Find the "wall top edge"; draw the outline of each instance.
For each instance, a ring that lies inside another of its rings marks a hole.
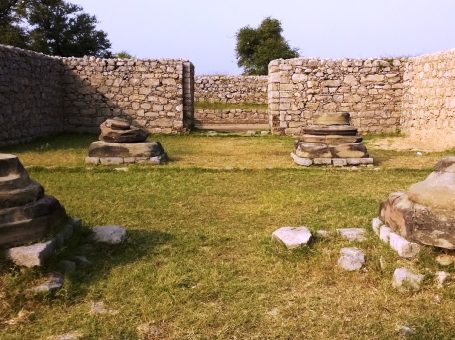
[[[76,57],[69,57],[53,56],[42,53],[20,48],[8,45],[0,44],[0,50],[10,50],[15,52],[20,53],[31,55],[38,57],[42,57],[57,60],[67,61],[70,60],[92,61],[99,62],[112,60],[118,62],[131,62],[144,61],[167,62],[181,62],[186,63],[188,62],[192,64],[188,59],[176,58],[175,59],[169,58],[154,59],[152,58],[147,59],[141,58],[104,58],[92,56]]]

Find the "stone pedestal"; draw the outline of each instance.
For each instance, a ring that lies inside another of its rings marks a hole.
[[[315,116],[314,121],[315,125],[309,126],[303,129],[304,133],[296,142],[294,152],[290,155],[297,164],[306,166],[315,165],[331,165],[335,166],[360,165],[366,165],[373,164],[373,159],[369,157],[366,146],[362,143],[362,137],[358,135],[358,130],[354,127],[350,126],[350,117],[348,113],[335,113]]]
[[[63,223],[66,219],[66,214],[64,209],[54,197],[45,195],[43,187],[38,183],[31,180],[26,171],[16,156],[8,154],[0,154],[0,248],[7,247],[40,241],[48,234]]]
[[[438,162],[434,171],[423,181],[412,185],[407,192],[398,192],[390,194],[387,200],[380,204],[380,214],[382,219],[387,225],[391,229],[410,241],[432,246],[448,249],[455,249],[455,157],[448,157]]]
[[[89,148],[89,153],[85,163],[92,164],[113,165],[137,163],[152,164],[161,164],[167,161],[167,156],[162,146],[159,142],[145,142],[149,133],[146,131],[130,125],[128,121],[120,118],[113,118],[105,121],[100,127],[101,130],[100,141],[92,143]]]

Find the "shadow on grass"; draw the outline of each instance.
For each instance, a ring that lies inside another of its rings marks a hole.
[[[34,151],[38,152],[43,151],[57,151],[62,150],[83,149],[87,149],[91,142],[98,140],[97,135],[86,133],[63,133],[49,137],[40,137],[28,143],[11,146],[5,146],[0,148],[0,152],[16,153]]]

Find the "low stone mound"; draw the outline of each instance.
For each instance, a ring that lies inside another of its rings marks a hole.
[[[149,132],[140,128],[133,126],[125,119],[115,117],[104,122],[100,125],[101,134],[98,141],[91,144],[89,148],[89,153],[85,163],[111,165],[135,163],[160,164],[167,161],[167,156],[162,145],[158,142],[146,142]]]
[[[380,204],[380,214],[382,219],[391,229],[410,241],[432,246],[449,249],[455,249],[455,157],[447,157],[437,163],[433,172],[423,181],[412,185],[407,192],[398,192],[390,194],[387,200]]]
[[[35,242],[42,240],[47,234],[57,227],[62,224],[67,217],[64,208],[54,197],[45,195],[43,187],[38,183],[30,179],[26,171],[20,162],[17,156],[8,154],[0,154],[0,248],[3,248]]]
[[[318,115],[313,118],[316,125],[309,126],[303,129],[304,134],[298,138],[295,144],[295,149],[291,156],[297,164],[307,166],[314,165],[331,165],[335,166],[358,165],[364,165],[373,164],[373,159],[369,157],[367,149],[362,142],[362,137],[358,135],[358,130],[354,127],[350,126],[350,117],[349,113],[333,113],[329,114]]]

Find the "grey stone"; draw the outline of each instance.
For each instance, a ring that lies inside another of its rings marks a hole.
[[[365,229],[361,228],[340,228],[342,229],[337,229],[337,233],[343,238],[351,242],[356,241],[360,242],[365,240]]]
[[[365,262],[364,253],[360,249],[356,248],[342,248],[340,251],[340,257],[338,260],[338,265],[342,268],[348,271],[353,271],[361,269]]]
[[[149,158],[159,156],[165,154],[164,148],[162,147],[161,143],[157,142],[129,143],[109,143],[101,141],[91,143],[89,150],[89,157],[100,157],[101,163],[104,157],[116,157],[127,158],[128,161],[133,157],[142,157]]]
[[[412,242],[407,241],[406,239],[395,233],[391,232],[389,235],[389,244],[391,248],[397,252],[400,257],[409,258],[415,257],[420,251],[421,247],[417,244]]]
[[[41,284],[30,289],[28,290],[31,292],[36,294],[51,293],[59,289],[63,286],[64,282],[64,278],[62,274],[60,273],[52,273],[50,274],[49,274],[45,281]]]
[[[332,162],[333,166],[338,167],[343,167],[347,165],[347,163],[346,159],[342,158],[332,158]]]
[[[11,248],[7,250],[5,256],[16,265],[30,268],[37,266],[42,266],[47,258],[52,255],[55,250],[55,241],[49,241],[44,243],[38,243],[28,246],[24,246]]]
[[[312,237],[310,230],[306,227],[302,226],[303,227],[283,227],[273,232],[272,237],[273,240],[276,240],[282,243],[289,249],[294,249],[308,244]]]
[[[331,165],[332,163],[332,158],[314,158],[313,161],[315,165]]]
[[[394,288],[400,289],[400,290],[408,288],[411,289],[416,290],[420,289],[420,286],[425,276],[420,274],[415,274],[405,268],[398,268],[394,271],[392,284]]]
[[[378,218],[374,218],[372,221],[372,228],[375,234],[379,236],[380,228],[383,224],[383,222]]]
[[[380,227],[379,234],[380,239],[385,243],[389,244],[390,239],[391,229],[385,225],[384,225]]]
[[[114,245],[122,243],[126,240],[127,232],[125,228],[121,226],[117,225],[110,225],[106,226],[97,226],[92,228],[93,234],[93,239],[97,242],[109,244]]]
[[[446,272],[442,271],[438,271],[435,276],[436,280],[437,288],[441,289],[442,288],[443,288],[446,281],[449,277],[451,275]]]
[[[403,326],[398,326],[396,330],[400,335],[405,336],[410,336],[414,334],[415,334],[415,330],[412,328],[408,326],[402,325]]]
[[[85,158],[85,163],[87,164],[91,164],[96,165],[100,164],[100,158],[98,157],[89,157],[89,156]]]
[[[308,158],[303,158],[298,156],[294,153],[291,153],[291,156],[295,163],[299,165],[307,167],[312,165],[313,163],[314,162],[310,159]]]

